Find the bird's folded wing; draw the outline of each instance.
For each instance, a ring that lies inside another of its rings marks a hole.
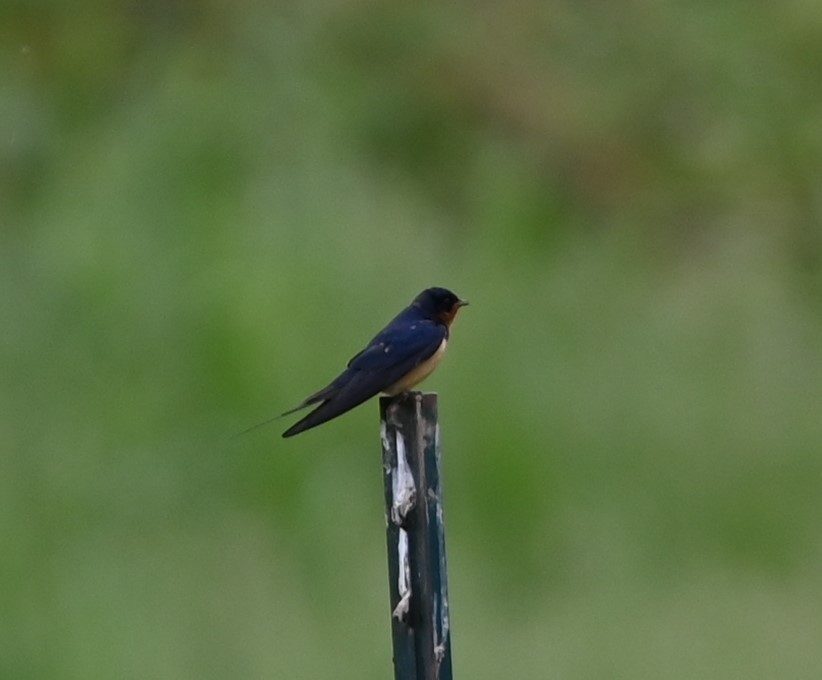
[[[388,370],[393,374],[399,367],[407,367],[406,372],[433,355],[446,337],[447,331],[445,327],[428,321],[417,321],[407,325],[387,329],[374,338],[368,346],[349,361],[348,368],[357,371],[367,372]]]
[[[419,321],[406,326],[393,327],[379,334],[367,347],[350,361],[347,369],[327,387],[307,399],[298,409],[322,400],[319,406],[283,433],[283,437],[289,437],[316,426],[346,412],[393,385],[416,367],[434,354],[447,336],[447,329],[439,325]]]

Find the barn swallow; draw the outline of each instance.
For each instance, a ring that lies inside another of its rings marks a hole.
[[[447,289],[434,287],[423,291],[358,353],[349,361],[346,369],[326,387],[311,395],[296,407],[283,414],[287,415],[317,403],[321,404],[284,432],[282,437],[290,437],[326,422],[352,409],[381,392],[390,396],[408,391],[431,374],[443,357],[450,336],[450,327],[460,308],[469,304]]]

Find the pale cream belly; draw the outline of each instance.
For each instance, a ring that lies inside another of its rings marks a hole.
[[[392,396],[409,390],[429,376],[439,364],[445,352],[447,345],[447,339],[443,339],[442,343],[432,356],[417,366],[403,378],[383,391],[387,395]]]

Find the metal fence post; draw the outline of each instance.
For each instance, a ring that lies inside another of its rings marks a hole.
[[[392,397],[381,397],[380,402],[381,430],[386,507],[387,541],[395,680],[452,680],[449,613],[442,496],[437,394],[411,392]]]

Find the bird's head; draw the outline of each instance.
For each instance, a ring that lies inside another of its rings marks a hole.
[[[461,299],[451,291],[444,288],[434,287],[425,290],[417,296],[412,304],[417,307],[431,320],[450,326],[461,307],[468,305],[467,301]]]

